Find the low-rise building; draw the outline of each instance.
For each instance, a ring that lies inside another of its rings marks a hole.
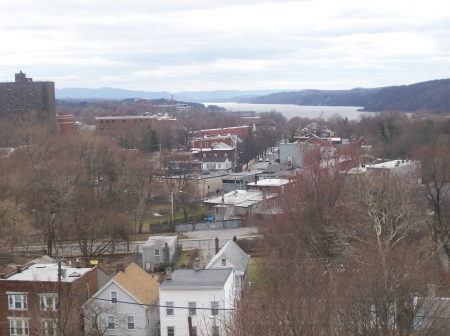
[[[208,129],[201,130],[197,132],[197,137],[205,138],[206,137],[228,136],[237,136],[240,140],[244,140],[249,130],[253,126],[244,125],[246,126],[228,127],[226,128]]]
[[[268,192],[272,193],[283,194],[284,192],[284,187],[291,182],[290,181],[289,179],[275,178],[266,178],[268,179],[259,180],[247,184],[247,189],[250,190],[258,190],[264,192]]]
[[[250,216],[255,213],[256,214],[260,210],[265,210],[269,208],[275,208],[278,204],[278,194],[259,191],[257,190],[237,190],[223,195],[206,200],[203,202],[205,214],[214,216],[215,220],[226,220],[236,216]]]
[[[247,190],[247,183],[255,181],[261,172],[259,171],[251,171],[249,172],[242,172],[230,174],[226,176],[222,177],[222,186],[224,193],[231,192],[235,190]]]
[[[100,289],[83,305],[85,324],[85,335],[125,335],[148,336],[156,336],[156,324],[159,318],[157,305],[159,293],[159,283],[156,277],[152,277],[135,263],[131,263],[128,267],[119,272],[106,284]]]
[[[74,332],[80,334],[84,333],[83,322],[80,316],[79,307],[83,305],[91,293],[95,293],[98,289],[97,268],[81,268],[79,264],[75,267],[54,263],[37,263],[26,267],[18,266],[16,271],[0,280],[0,335],[62,335]]]
[[[191,317],[194,335],[211,335],[216,336],[220,335],[227,314],[235,309],[235,298],[236,293],[234,283],[234,270],[230,268],[223,269],[179,269],[173,272],[159,287],[160,321],[160,336],[189,336],[188,323],[188,317]]]
[[[177,247],[178,236],[151,236],[143,246],[143,268],[148,271],[153,270],[154,266],[163,263],[167,263],[173,261],[176,253]]]
[[[219,252],[215,254],[206,267],[206,269],[215,269],[232,268],[234,271],[234,284],[237,291],[240,295],[241,290],[248,284],[248,268],[250,256],[245,253],[234,241],[230,240],[223,246]]]

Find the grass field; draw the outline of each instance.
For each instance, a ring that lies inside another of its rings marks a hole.
[[[248,267],[249,275],[249,281],[253,283],[257,281],[258,279],[258,274],[257,270],[259,258],[250,258]]]

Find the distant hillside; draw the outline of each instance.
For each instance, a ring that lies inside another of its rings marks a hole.
[[[396,86],[380,88],[364,89],[359,88],[348,90],[306,90],[294,92],[280,92],[258,97],[248,98],[240,100],[241,103],[279,104],[314,105],[337,106],[363,106],[365,111],[378,112],[388,110],[399,110],[407,112],[412,112],[423,109],[432,110],[441,109],[450,112],[450,79],[442,79],[402,86]]]
[[[239,102],[243,103],[272,104],[285,104],[308,105],[342,106],[364,106],[373,95],[380,90],[380,88],[370,89],[355,88],[350,90],[306,90],[295,92],[281,92],[248,99],[244,99]]]
[[[411,112],[424,109],[431,110],[441,109],[450,112],[450,79],[442,79],[418,83],[410,85],[387,87],[380,90],[371,97],[364,106],[364,111],[371,111],[375,112],[387,110],[399,110],[407,112]]]
[[[173,98],[178,100],[194,102],[237,102],[239,97],[248,96],[255,96],[266,95],[274,92],[287,91],[285,90],[249,90],[245,91],[235,90],[221,90],[209,91],[187,92],[186,91],[173,93],[164,91],[159,92],[139,91],[129,90],[114,88],[101,88],[97,89],[75,88],[67,88],[63,89],[56,89],[56,99],[81,99],[116,100],[129,99],[127,98],[169,99]]]

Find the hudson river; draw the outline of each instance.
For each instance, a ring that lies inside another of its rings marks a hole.
[[[334,115],[338,114],[344,118],[346,117],[350,120],[358,120],[362,114],[368,116],[372,114],[372,112],[361,112],[356,110],[363,107],[345,106],[305,106],[281,104],[256,104],[234,103],[202,103],[206,106],[213,105],[226,108],[229,112],[244,111],[266,112],[274,110],[283,114],[288,119],[298,116],[304,118],[318,118],[323,115],[323,118],[326,119]]]

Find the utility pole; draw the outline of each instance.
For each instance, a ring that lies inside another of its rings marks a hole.
[[[171,193],[171,221],[172,233],[174,230],[174,205],[173,194],[173,190]]]
[[[193,332],[192,321],[191,316],[188,316],[188,322],[189,332],[189,336],[193,336],[194,335]]]

